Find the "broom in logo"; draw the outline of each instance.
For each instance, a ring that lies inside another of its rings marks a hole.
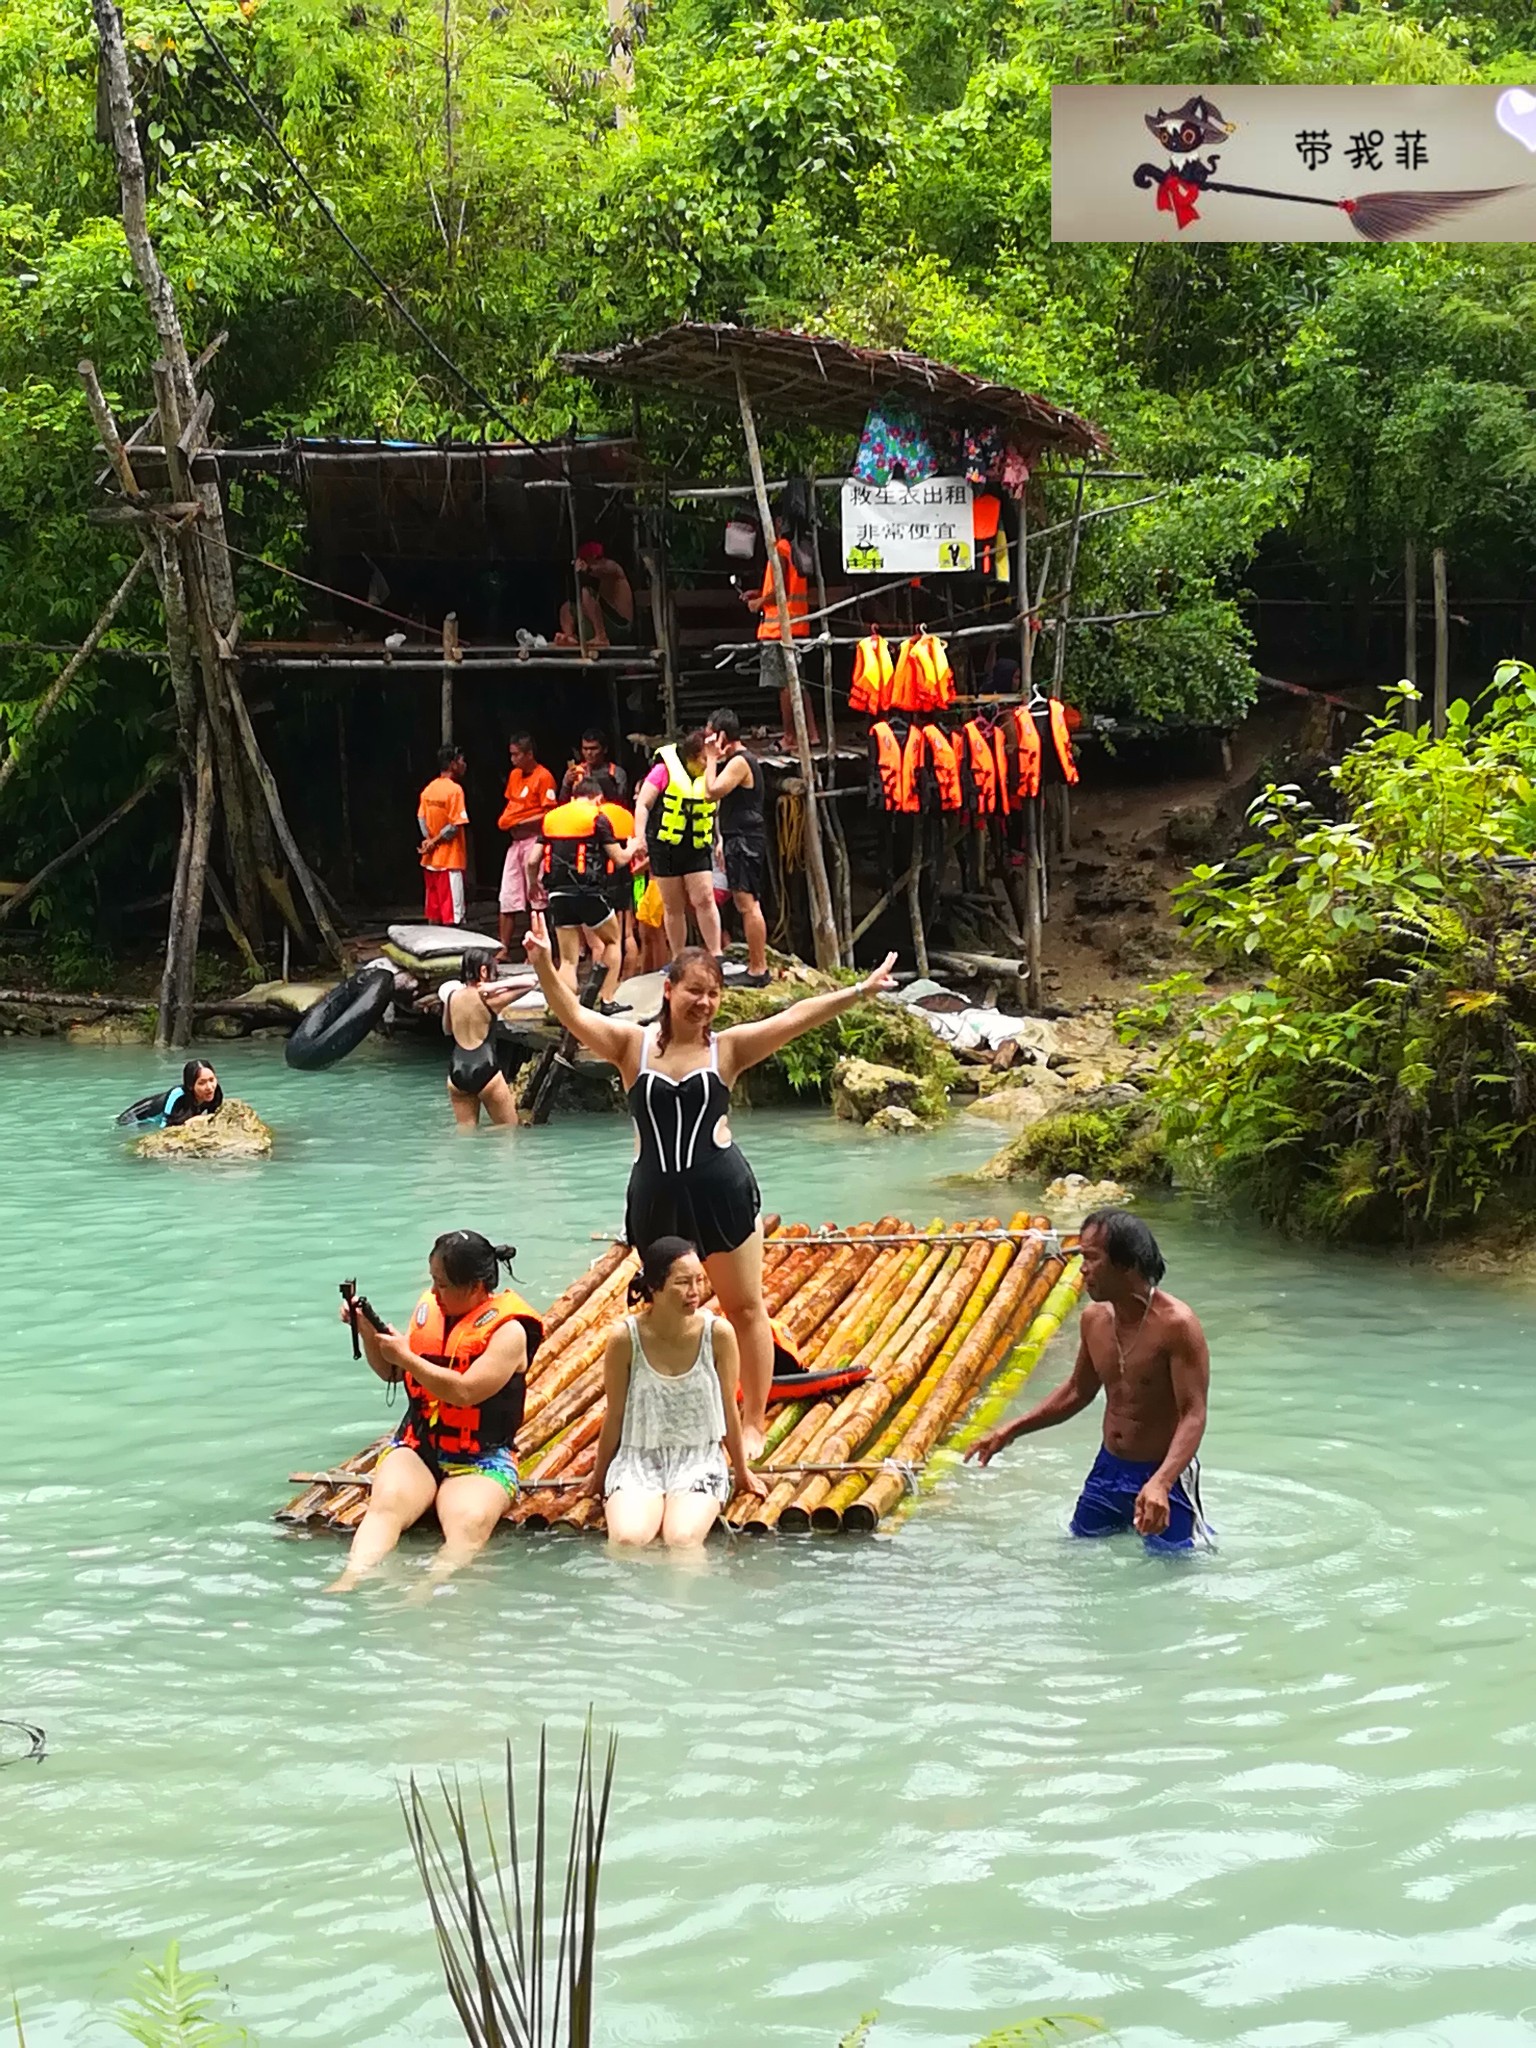
[[[1132,175],[1138,189],[1157,188],[1157,209],[1172,213],[1179,230],[1200,218],[1196,202],[1203,192],[1217,192],[1342,210],[1359,236],[1377,243],[1404,239],[1470,207],[1525,188],[1519,185],[1458,191],[1374,192],[1338,200],[1219,181],[1215,176],[1220,158],[1214,155],[1203,162],[1196,158],[1162,168],[1143,162]],[[1208,146],[1232,134],[1237,124],[1225,121],[1212,103],[1197,94],[1176,111],[1145,115],[1146,126],[1170,153]]]

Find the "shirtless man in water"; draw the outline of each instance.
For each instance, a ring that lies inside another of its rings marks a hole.
[[[1092,1405],[1102,1388],[1106,1397],[1102,1447],[1074,1510],[1071,1533],[1088,1538],[1134,1529],[1154,1551],[1183,1551],[1212,1546],[1200,1503],[1198,1450],[1206,1424],[1210,1353],[1200,1323],[1188,1306],[1159,1288],[1166,1265],[1148,1225],[1123,1211],[1100,1209],[1085,1217],[1079,1238],[1090,1305],[1083,1311],[1077,1360],[1067,1381],[1029,1413],[980,1437],[966,1456],[983,1466],[1016,1438],[1061,1423]]]

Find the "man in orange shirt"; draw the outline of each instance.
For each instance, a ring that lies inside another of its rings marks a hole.
[[[424,873],[426,922],[445,925],[462,925],[464,918],[464,879],[467,862],[467,809],[460,780],[466,768],[462,750],[449,744],[438,751],[438,776],[423,789],[418,799],[419,857]]]
[[[545,812],[557,802],[553,775],[537,761],[531,738],[525,731],[512,734],[509,743],[511,766],[505,789],[505,805],[498,822],[501,829],[509,834],[499,897],[499,938],[504,951],[518,947],[529,927],[530,913],[545,908],[546,898],[541,875],[543,856],[542,822]]]

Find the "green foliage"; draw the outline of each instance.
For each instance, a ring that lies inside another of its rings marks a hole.
[[[1068,642],[1067,688],[1083,707],[1164,719],[1228,719],[1250,702],[1256,684],[1241,597],[1248,564],[1278,537],[1302,557],[1313,591],[1366,598],[1397,570],[1405,537],[1450,548],[1462,582],[1520,588],[1536,513],[1536,249],[1518,245],[1055,245],[1050,238],[1050,89],[1054,80],[1401,82],[1530,77],[1536,31],[1526,0],[1414,0],[1335,13],[1318,0],[1164,1],[1026,0],[988,11],[946,0],[631,0],[640,42],[626,105],[610,69],[607,18],[590,0],[208,1],[210,29],[316,187],[429,329],[526,434],[627,421],[627,403],[565,379],[555,357],[689,316],[796,325],[928,352],[1071,406],[1104,424],[1120,467],[1149,472],[1158,501],[1088,530],[1073,595],[1078,617],[1157,612],[1127,625],[1081,625]],[[125,23],[148,166],[150,222],[194,347],[227,328],[216,371],[219,432],[233,439],[330,432],[431,437],[490,425],[360,271],[177,0],[128,0]],[[0,15],[0,640],[77,642],[126,566],[120,531],[86,524],[100,461],[75,377],[83,336],[125,423],[141,418],[157,342],[127,260],[111,154],[97,139],[95,35],[79,0],[30,0]],[[23,872],[69,843],[65,801],[89,824],[135,787],[164,730],[164,670],[102,657],[90,663],[0,799],[0,824]],[[304,542],[292,497],[251,481],[232,490],[233,539],[252,552],[297,565]],[[657,406],[645,421],[663,463],[737,462],[732,435]],[[238,600],[251,638],[295,629],[302,596],[269,571],[241,561]],[[0,652],[0,732],[23,736],[57,658]],[[102,859],[164,878],[171,854],[165,810],[148,805]],[[774,462],[845,461],[850,448],[789,424],[774,431]],[[147,577],[112,631],[117,646],[156,645],[162,631]],[[37,914],[95,917],[90,870],[79,865]],[[295,732],[314,698],[295,687],[276,714]],[[1064,516],[1070,485],[1045,483],[1049,518]]]
[[[179,1958],[179,1944],[172,1940],[161,1962],[145,1964],[136,1980],[130,2002],[112,2015],[125,2034],[144,2048],[231,2048],[250,2039],[246,2031],[213,2016],[209,2006],[220,1989],[214,1973],[183,1970]]]
[[[1189,983],[1165,985],[1127,1026],[1133,1030],[1184,1016],[1154,1084],[1168,1138],[1205,1178],[1279,1223],[1340,1236],[1410,1240],[1463,1227],[1492,1204],[1521,1213],[1536,1205],[1536,889],[1523,862],[1536,858],[1536,670],[1503,663],[1477,720],[1464,700],[1452,704],[1444,738],[1382,718],[1335,772],[1341,816],[1330,820],[1287,789],[1268,788],[1250,816],[1258,838],[1230,863],[1197,867],[1179,895],[1197,947],[1219,963],[1261,972],[1263,980],[1192,1008]]]
[[[1157,1185],[1171,1181],[1172,1171],[1154,1107],[1145,1099],[1099,1107],[1065,1108],[1043,1117],[1013,1140],[1006,1149],[1009,1173],[1045,1180],[1074,1173],[1093,1179],[1108,1177],[1134,1184]]]
[[[923,1084],[914,1106],[917,1113],[930,1119],[945,1114],[948,1090],[959,1078],[958,1063],[927,1026],[899,1005],[871,1002],[860,1005],[796,1039],[745,1078],[749,1099],[762,1099],[759,1076],[779,1076],[792,1094],[830,1099],[832,1074],[840,1060],[852,1057],[895,1067],[918,1077]],[[727,990],[718,1012],[720,1028],[774,1014],[801,998],[805,989],[772,988],[765,990]],[[822,977],[829,986],[856,978],[848,973]]]

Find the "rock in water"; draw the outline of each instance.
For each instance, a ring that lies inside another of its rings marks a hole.
[[[878,1111],[893,1106],[910,1109],[919,1096],[922,1084],[918,1077],[899,1069],[854,1057],[839,1061],[832,1075],[832,1098],[834,1110],[839,1117],[862,1124],[870,1121]]]
[[[138,1139],[135,1149],[139,1156],[151,1158],[253,1158],[269,1156],[272,1149],[272,1132],[249,1105],[236,1098],[227,1098],[213,1116],[199,1116],[184,1124],[150,1132]]]
[[[891,1134],[924,1129],[922,1119],[910,1110],[898,1104],[891,1104],[878,1110],[869,1119],[866,1126],[868,1130]]]
[[[1111,1179],[1091,1181],[1081,1174],[1072,1173],[1051,1181],[1044,1190],[1044,1199],[1071,1213],[1084,1213],[1097,1207],[1122,1206],[1134,1200],[1134,1196],[1121,1184]]]

